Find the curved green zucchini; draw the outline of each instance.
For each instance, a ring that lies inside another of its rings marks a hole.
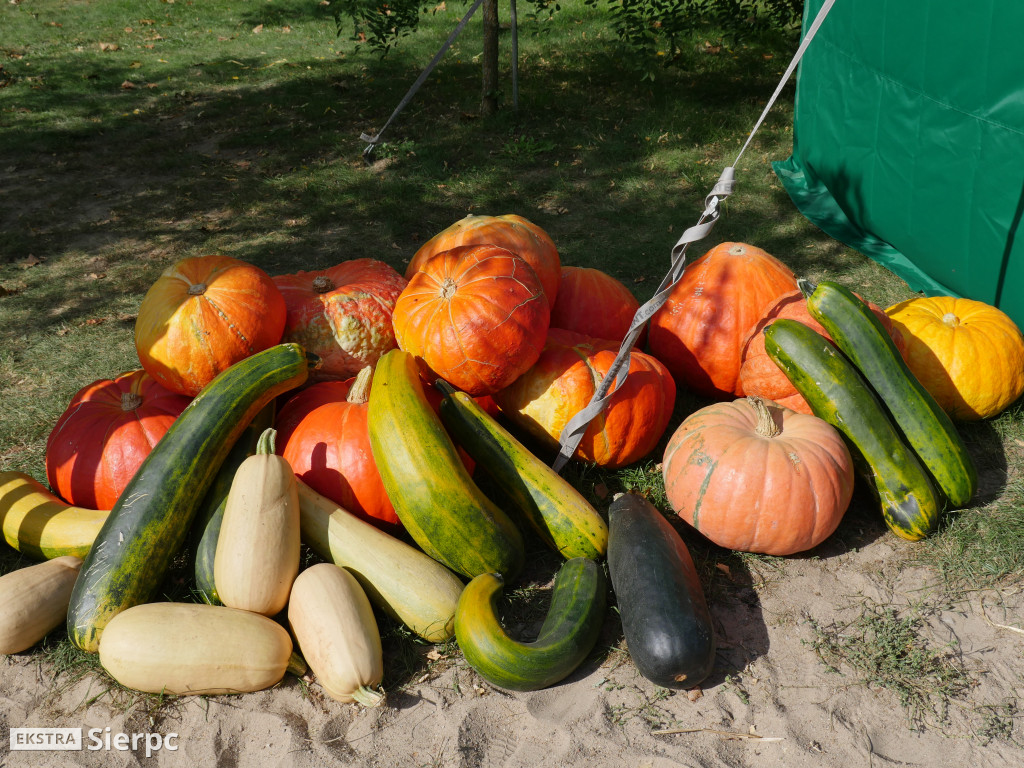
[[[509,578],[523,566],[524,546],[521,534],[509,517],[476,487],[439,419],[427,401],[413,355],[394,348],[377,360],[368,403],[368,427],[372,454],[387,493],[405,529],[427,554],[455,571],[471,578],[483,573],[498,572]]]
[[[446,394],[440,405],[440,416],[444,425],[456,440],[511,498],[533,528],[546,543],[566,558],[581,557],[601,559],[607,550],[607,525],[601,516],[574,487],[538,458],[488,414],[466,393],[455,390],[440,379],[436,385]]]
[[[628,493],[616,497],[609,509],[609,536],[608,569],[620,614],[628,651],[638,670],[644,677],[662,687],[689,688],[697,685],[709,675],[714,666],[716,645],[710,614],[699,578],[687,547],[673,527],[655,507],[642,496]]]
[[[807,326],[794,320],[778,319],[764,329],[766,351],[808,402],[814,414],[838,429],[844,437],[859,470],[870,482],[879,499],[884,520],[891,531],[902,538],[914,541],[922,539],[935,529],[942,506],[942,499],[926,470],[891,422],[884,406],[853,364],[822,336]]]
[[[833,339],[837,347],[852,361],[883,401],[906,440],[954,507],[966,506],[977,489],[977,473],[973,462],[954,424],[908,367],[888,333],[873,312],[848,289],[834,282],[824,281],[815,286],[803,280],[797,282],[805,296],[810,314],[817,319]]]
[[[97,536],[74,587],[68,614],[68,636],[79,649],[96,652],[104,627],[118,612],[152,599],[171,562],[185,540],[199,504],[230,449],[252,419],[272,398],[303,383],[308,376],[309,358],[298,344],[280,344],[244,359],[218,375],[182,412],[130,481]]]
[[[194,574],[197,591],[205,603],[212,605],[222,604],[217,593],[214,581],[214,558],[228,493],[237,469],[248,456],[255,454],[258,441],[265,430],[273,426],[275,406],[272,401],[258,413],[229,451],[210,487],[204,496],[192,526]]]
[[[521,691],[538,690],[562,680],[578,667],[594,647],[601,630],[606,603],[606,583],[601,567],[590,558],[572,558],[563,563],[556,576],[549,609],[536,640],[525,643],[509,638],[498,620],[498,603],[504,583],[499,573],[481,574],[469,582],[459,600],[455,618],[456,639],[468,663],[487,681],[501,688]]]

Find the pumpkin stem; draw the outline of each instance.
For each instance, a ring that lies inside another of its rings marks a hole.
[[[332,290],[336,287],[333,281],[325,275],[319,275],[313,281],[312,286],[316,293],[321,294]]]
[[[960,320],[954,313],[950,312],[943,315],[942,321],[946,326],[951,327],[956,327],[960,324]]]
[[[446,300],[450,298],[454,295],[457,289],[457,284],[450,277],[446,277],[442,284],[441,291],[441,298]]]
[[[289,658],[286,671],[297,677],[303,677],[308,671],[308,666],[303,657],[298,653],[293,651]]]
[[[770,408],[760,397],[750,396],[746,398],[751,407],[756,411],[758,418],[756,429],[757,435],[768,438],[773,438],[779,435],[782,431],[774,418]]]
[[[346,401],[351,404],[363,404],[368,402],[369,394],[371,386],[373,371],[373,366],[365,366],[357,375],[349,390]]]
[[[123,411],[131,411],[141,406],[143,400],[142,396],[134,392],[123,392],[121,396],[121,406]]]
[[[382,690],[374,689],[361,685],[356,690],[352,692],[352,697],[359,703],[367,707],[376,707],[382,704],[385,699],[385,694]]]
[[[817,284],[813,283],[808,280],[800,277],[797,281],[797,286],[805,298],[806,299],[810,298],[811,296],[817,288]]]
[[[276,451],[276,429],[272,427],[268,427],[259,437],[256,448],[256,455],[273,455]]]
[[[207,284],[203,283],[198,283],[196,284],[191,284],[188,289],[187,294],[194,296],[203,295],[207,289]]]

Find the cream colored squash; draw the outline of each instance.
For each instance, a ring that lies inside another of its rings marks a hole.
[[[354,576],[344,569],[330,563],[320,563],[304,570],[294,582],[288,608],[288,619],[300,650],[318,682],[329,696],[341,702],[358,702],[366,706],[377,706],[383,702],[383,693],[376,689],[382,680],[383,666],[381,639],[370,602]]]
[[[322,558],[345,568],[355,576],[372,602],[431,644],[444,642],[454,637],[454,615],[464,584],[453,572],[418,549],[361,520],[298,480],[302,540]]]
[[[72,589],[83,561],[78,557],[67,555],[18,569],[0,577],[0,654],[11,654],[26,650],[42,639],[66,620]]]
[[[297,482],[288,460],[274,454],[275,429],[267,429],[260,438],[256,454],[247,458],[237,469],[227,498],[214,559],[214,580],[220,600],[227,606],[272,616],[283,610],[300,565],[300,518]]]
[[[258,691],[274,685],[285,675],[292,651],[291,637],[280,624],[260,614],[221,606],[186,603],[161,602],[134,606],[118,614],[109,622],[100,639],[99,660],[104,669],[123,686],[145,692],[175,694],[225,694]]]

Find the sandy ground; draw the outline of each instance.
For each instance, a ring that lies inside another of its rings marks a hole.
[[[62,726],[113,732],[176,734],[175,750],[163,749],[147,757],[143,740],[136,751],[12,752],[0,743],[0,766],[219,766],[226,768],[285,766],[386,766],[484,768],[552,767],[631,768],[778,766],[970,766],[976,768],[1024,765],[1024,731],[1014,717],[994,719],[992,706],[1015,702],[1023,671],[1024,634],[1019,629],[1024,597],[1015,591],[974,593],[967,599],[925,611],[921,634],[934,652],[951,652],[968,672],[970,687],[950,704],[946,723],[933,714],[915,728],[894,692],[865,684],[850,666],[827,669],[811,644],[827,628],[843,627],[864,613],[865,606],[892,606],[906,616],[928,591],[929,571],[906,566],[909,545],[880,530],[867,533],[853,546],[836,541],[814,556],[787,559],[781,567],[754,562],[750,568],[723,567],[711,604],[719,648],[715,672],[697,691],[667,692],[640,677],[626,655],[616,614],[610,614],[597,652],[571,678],[544,691],[505,693],[482,681],[460,656],[424,667],[424,674],[389,693],[387,705],[373,711],[327,699],[314,682],[306,686],[290,675],[274,689],[243,696],[177,699],[150,716],[142,705],[123,711],[102,693],[104,685],[93,678],[63,687],[39,657],[23,654],[3,659],[0,681],[0,723],[10,727]]]

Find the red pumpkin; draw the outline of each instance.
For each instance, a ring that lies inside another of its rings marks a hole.
[[[650,352],[666,365],[679,385],[687,387],[701,396],[719,399],[730,399],[744,394],[739,382],[742,347],[748,331],[763,314],[767,307],[782,294],[797,288],[795,276],[790,269],[765,251],[747,244],[726,242],[715,247],[685,268],[681,280],[671,292],[666,302],[651,319],[648,340]]]
[[[595,339],[559,329],[550,329],[544,350],[536,364],[511,385],[494,396],[503,413],[522,428],[553,448],[557,448],[561,432],[570,419],[586,406],[616,358],[619,343]],[[578,459],[612,468],[624,466],[642,459],[654,449],[668,425],[673,410],[676,390],[673,380],[664,366],[650,355],[634,350],[631,355],[627,379],[612,396],[605,410],[590,423],[574,455]]]
[[[168,268],[149,289],[140,306],[135,327],[135,341],[139,359],[147,373],[173,392],[194,396],[217,375],[238,361],[280,342],[286,315],[284,299],[268,274],[252,264],[228,256],[208,255],[185,259]]]
[[[806,325],[831,341],[830,337],[823,327],[808,313],[806,300],[800,290],[785,293],[769,306],[764,315],[748,332],[743,347],[739,381],[741,390],[747,395],[760,397],[804,414],[812,414],[810,406],[766,352],[763,332],[765,327],[779,318],[794,319]],[[904,351],[904,339],[883,310],[872,302],[866,302],[888,331],[900,353]]]
[[[729,549],[776,555],[786,555],[814,548],[834,532],[851,501],[855,475],[851,455],[838,431],[821,419],[753,398],[709,405],[688,416],[669,440],[662,466],[668,500],[679,516],[716,544]]]
[[[640,304],[627,287],[611,275],[596,269],[583,267],[562,266],[561,283],[551,314],[551,327],[577,332],[590,337],[620,341],[625,337]],[[646,326],[637,341],[637,345],[642,345],[646,332]]]
[[[276,419],[278,453],[288,461],[296,476],[319,493],[370,523],[393,533],[401,529],[401,524],[387,495],[371,452],[367,424],[367,405],[372,369],[366,366],[357,377],[344,381],[327,381],[316,383],[291,397],[282,408]]]
[[[53,490],[70,504],[91,509],[108,510],[112,507],[145,458],[189,402],[190,398],[169,391],[142,370],[123,373],[112,380],[98,380],[79,390],[53,428],[46,444],[45,462],[48,482]]]
[[[550,236],[540,227],[519,215],[507,214],[498,216],[470,215],[456,222],[430,239],[419,248],[407,268],[405,277],[410,280],[427,259],[438,253],[460,246],[490,244],[505,248],[520,256],[534,269],[551,306],[555,302],[561,278],[559,253]]]
[[[311,373],[311,381],[352,378],[366,365],[372,366],[382,354],[397,346],[392,325],[392,312],[396,301],[408,281],[384,262],[366,258],[343,262],[329,269],[277,276],[272,279],[284,298],[288,310],[282,340],[296,342],[320,358],[320,366]]]
[[[549,324],[550,310],[540,282],[529,264],[511,251],[492,245],[458,247],[438,254],[423,263],[397,301],[392,315],[398,347],[419,358],[428,369],[425,373],[430,379],[440,377],[473,396],[492,394],[511,383],[538,359]]]

